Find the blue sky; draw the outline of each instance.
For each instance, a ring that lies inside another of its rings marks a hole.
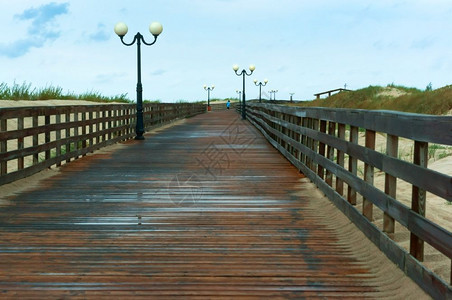
[[[136,77],[136,47],[123,46],[113,30],[117,21],[125,22],[130,29],[124,40],[130,43],[135,33],[140,32],[148,42],[153,40],[147,26],[153,21],[160,21],[164,28],[155,45],[142,47],[142,79],[145,99],[171,102],[180,100],[193,101],[206,99],[207,94],[202,85],[216,85],[210,96],[217,98],[236,97],[236,90],[241,89],[242,81],[232,70],[232,64],[238,64],[243,69],[254,63],[256,70],[247,80],[247,98],[257,98],[259,89],[254,85],[253,80],[269,80],[264,92],[277,89],[277,99],[289,99],[289,93],[294,93],[294,99],[312,100],[317,92],[342,87],[357,89],[372,85],[398,84],[423,89],[431,82],[435,89],[452,83],[452,2],[448,0],[309,0],[133,0],[129,1],[105,0],[0,0],[0,27],[2,31],[0,42],[0,81],[9,84],[27,82],[35,87],[60,86],[65,91],[80,93],[95,91],[111,96],[127,93],[129,98],[135,99]]]

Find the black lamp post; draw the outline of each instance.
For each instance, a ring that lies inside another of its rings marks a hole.
[[[137,110],[136,114],[137,118],[136,125],[136,140],[144,140],[144,135],[143,137],[144,129],[142,95],[143,90],[141,80],[141,41],[144,44],[149,46],[152,45],[156,42],[158,35],[162,32],[163,28],[161,24],[157,22],[152,22],[149,27],[149,30],[154,37],[154,41],[150,43],[147,43],[142,35],[138,32],[134,37],[133,41],[129,43],[124,42],[123,37],[128,33],[128,28],[126,24],[122,22],[120,22],[115,25],[114,30],[116,34],[120,37],[122,43],[127,46],[132,46],[136,41],[137,47],[137,85],[136,89],[137,93]]]
[[[241,94],[242,92],[240,90],[236,90],[236,92],[239,96],[238,98],[239,100],[239,104],[241,100]]]
[[[203,87],[208,93],[208,106],[207,104],[208,111],[211,111],[210,102],[210,94],[211,90],[212,90],[216,87],[213,85],[210,87],[209,87],[206,85],[203,86]]]
[[[268,79],[264,79],[264,83],[260,82],[258,84],[258,80],[256,79],[255,78],[254,82],[256,86],[259,86],[259,103],[263,102],[262,101],[261,96],[261,90],[262,86],[264,86],[268,83]]]
[[[276,93],[279,91],[277,90],[270,90],[269,92],[271,96],[272,93],[273,95],[273,101],[274,100],[276,100]],[[271,97],[272,98],[270,95],[270,99],[271,100],[272,100]]]
[[[250,76],[253,72],[255,70],[255,66],[254,65],[250,65],[249,67],[250,73],[248,74],[244,68],[240,73],[238,71],[239,67],[238,65],[234,65],[233,68],[237,76],[243,76],[242,98],[242,119],[245,120],[246,118],[246,113],[245,94],[245,75],[248,76]]]

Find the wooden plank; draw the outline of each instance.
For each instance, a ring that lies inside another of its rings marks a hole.
[[[397,185],[397,178],[387,173],[385,175],[385,193],[392,198],[396,199]],[[387,134],[386,155],[394,157],[397,157],[398,153],[398,138],[399,137]],[[394,218],[385,213],[383,220],[383,232],[388,233],[394,233],[395,227],[395,223]]]
[[[335,136],[336,127],[336,123],[330,121],[329,123],[328,121],[328,134],[332,136]],[[333,185],[333,175],[331,171],[327,169],[326,172],[325,180],[328,185],[331,186]],[[333,147],[330,145],[328,145],[327,152],[327,158],[332,161],[334,160],[334,147]]]
[[[368,220],[372,221],[373,219],[373,203],[364,197],[363,200],[363,205],[362,210],[363,214]],[[365,141],[365,147],[372,150],[375,150],[376,134],[376,132],[372,130],[366,130]],[[374,168],[371,164],[365,163],[364,170],[364,181],[365,181],[371,185],[375,184],[374,183]]]
[[[320,120],[320,126],[319,131],[323,133],[326,133],[327,127],[327,122],[324,120]],[[319,142],[319,151],[318,149],[319,155],[325,156],[326,145],[322,142]],[[322,165],[318,165],[317,171],[317,175],[323,180],[325,175],[323,166]]]
[[[32,133],[32,143],[33,147],[38,147],[39,143],[39,138],[38,133],[34,133],[33,135]],[[32,127],[35,128],[39,126],[39,123],[38,116],[32,116]],[[33,152],[33,165],[35,165],[39,163],[39,153],[35,152],[34,154]]]
[[[7,173],[7,161],[5,160],[0,160],[0,175],[3,175]],[[0,118],[0,132],[4,132],[8,130],[7,123],[7,119],[4,119]],[[5,140],[0,140],[0,153],[7,152],[7,141]]]
[[[58,141],[62,139],[61,135],[62,131],[63,130],[56,130],[55,133],[56,141]],[[61,153],[62,145],[58,145],[60,146],[57,146],[55,152],[56,150],[56,157],[60,157],[61,155]],[[56,125],[61,123],[61,115],[59,114],[55,116]],[[56,165],[57,167],[61,166],[61,161],[59,161]]]
[[[348,168],[349,172],[355,176],[357,175],[357,158],[353,156],[349,155],[349,159]],[[356,191],[349,185],[348,184],[347,195],[347,201],[353,205],[356,205],[356,196],[357,198]],[[350,128],[350,143],[357,144],[358,144],[358,127],[352,126]]]
[[[413,184],[412,191],[412,202],[411,209],[420,215],[425,217],[426,209],[426,191],[414,185]],[[427,168],[428,158],[428,143],[415,141],[414,146],[414,152],[413,163],[419,166]],[[410,233],[410,254],[418,260],[422,262],[424,259],[424,241],[415,235],[416,234]]]
[[[316,153],[318,153],[318,149],[319,141],[316,139],[312,139],[311,142],[311,149]],[[318,131],[319,130],[319,126],[320,120],[318,119],[311,119],[312,128],[314,131]],[[311,163],[311,170],[315,171],[317,169],[317,165],[313,160]]]
[[[336,192],[340,194],[341,196],[344,195],[344,183],[342,179],[338,177],[336,179]],[[344,167],[345,162],[345,158],[344,151],[337,149],[337,163],[340,167]],[[345,141],[345,136],[346,128],[345,124],[339,123],[338,126],[338,138],[343,141]]]
[[[17,148],[19,151],[23,149],[24,149],[24,138],[23,136],[17,139]],[[23,130],[24,126],[24,119],[23,117],[19,117],[17,120],[17,129],[19,130]],[[18,158],[17,163],[17,169],[19,169],[19,170],[24,168],[24,157],[22,156]]]

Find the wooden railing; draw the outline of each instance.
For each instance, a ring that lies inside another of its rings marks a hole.
[[[136,108],[134,104],[113,104],[109,105],[57,106],[0,108],[0,186],[31,175],[54,165],[58,166],[98,149],[128,139],[135,137]],[[188,117],[205,112],[207,106],[199,104],[144,104],[143,109],[145,129],[164,124],[176,119]]]
[[[299,108],[277,105],[249,103],[247,107],[247,119],[263,133],[272,145],[278,149],[286,158],[302,172],[343,212],[366,234],[368,238],[409,276],[433,297],[443,299],[451,296],[451,286],[445,281],[452,280],[450,268],[452,255],[452,237],[451,232],[425,217],[427,191],[442,198],[446,206],[452,204],[452,177],[427,168],[429,143],[439,144],[446,148],[452,145],[452,116],[432,116],[383,111],[372,111],[343,109]],[[440,276],[429,269],[422,262],[424,258],[424,241],[444,255],[448,275]],[[408,251],[393,240],[397,223],[410,232],[410,245]],[[397,181],[402,181],[412,186],[409,206],[400,201],[397,192]],[[412,162],[404,160],[398,151],[398,142],[407,139],[412,143]],[[372,222],[377,211],[384,216],[381,228]],[[375,148],[377,138],[386,138],[384,151]],[[374,178],[384,176],[383,186],[374,185]],[[362,206],[358,208],[357,203],[358,196]]]

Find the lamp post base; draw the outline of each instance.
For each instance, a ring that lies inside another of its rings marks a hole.
[[[144,136],[137,136],[133,139],[138,140],[145,140]]]

